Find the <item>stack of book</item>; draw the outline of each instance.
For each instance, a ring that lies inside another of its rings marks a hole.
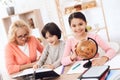
[[[120,69],[111,69],[109,74],[106,79],[107,80],[120,80]]]
[[[105,80],[107,76],[108,75],[110,70],[108,65],[103,65],[105,66],[93,66],[91,67],[87,70],[81,75],[76,79],[78,80]]]

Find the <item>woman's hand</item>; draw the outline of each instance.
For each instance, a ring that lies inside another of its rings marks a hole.
[[[35,66],[36,62],[31,62],[33,63],[23,64],[25,65],[20,65],[20,71],[25,69],[32,68],[34,64]]]
[[[100,58],[92,60],[92,66],[100,66],[105,64],[109,59],[108,57],[104,56],[103,56]]]

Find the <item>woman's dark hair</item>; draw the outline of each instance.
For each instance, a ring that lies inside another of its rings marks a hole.
[[[75,12],[71,14],[68,19],[69,25],[71,25],[71,20],[74,18],[82,19],[83,21],[87,22],[86,19],[85,15],[81,12]],[[86,31],[87,33],[87,28]]]
[[[49,23],[47,23],[44,27],[41,32],[43,37],[46,38],[45,36],[48,31],[51,35],[56,35],[58,38],[59,40],[61,37],[61,31],[57,25],[55,23],[51,22]]]

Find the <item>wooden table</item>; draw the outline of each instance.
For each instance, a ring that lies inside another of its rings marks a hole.
[[[67,73],[71,66],[66,66],[64,70],[64,73],[60,75],[61,76],[54,79],[51,80],[76,80],[80,75],[80,73],[68,74]]]

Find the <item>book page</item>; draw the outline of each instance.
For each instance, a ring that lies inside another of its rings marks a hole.
[[[83,65],[88,61],[78,61],[74,63],[67,73],[68,74],[78,73],[82,73],[86,70],[88,69],[83,67]]]
[[[62,65],[54,69],[55,72],[59,74],[62,74],[64,71],[64,66]]]
[[[42,72],[52,71],[52,69],[46,68],[40,68],[33,70],[37,73]]]
[[[28,68],[30,69],[26,69],[20,72],[19,72],[12,76],[12,78],[14,78],[26,75],[31,74],[35,73],[34,72],[33,68]]]
[[[30,69],[26,69],[20,72],[19,72],[13,76],[11,77],[14,78],[19,77],[27,75],[33,75],[35,70],[35,73],[45,72],[50,71],[52,71],[52,69],[43,68],[39,68],[34,70],[33,68],[28,68]]]

